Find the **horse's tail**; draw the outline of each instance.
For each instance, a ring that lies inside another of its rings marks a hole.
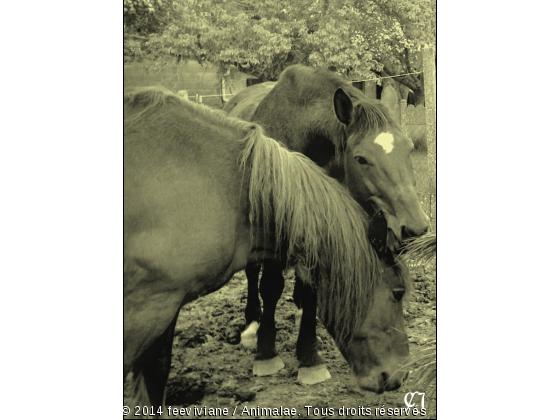
[[[302,280],[315,286],[318,294],[319,314],[324,323],[334,329],[341,340],[347,339],[353,335],[366,314],[368,306],[373,298],[373,283],[380,275],[377,258],[367,240],[367,216],[361,207],[337,181],[327,176],[323,170],[302,154],[288,151],[277,142],[262,135],[260,127],[253,125],[240,158],[242,165],[251,165],[249,185],[250,222],[274,227],[276,251],[286,251],[288,259],[296,262],[299,268],[298,272],[304,274]]]

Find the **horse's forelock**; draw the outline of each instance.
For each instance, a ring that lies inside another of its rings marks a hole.
[[[359,134],[364,134],[372,131],[377,132],[381,132],[387,129],[390,124],[390,117],[388,113],[384,111],[381,107],[370,102],[361,101],[354,104],[355,114],[354,120],[349,127],[349,132]]]

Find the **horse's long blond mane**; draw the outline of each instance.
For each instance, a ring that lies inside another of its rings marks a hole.
[[[273,222],[277,248],[287,247],[288,260],[296,261],[303,281],[313,284],[317,288],[319,315],[325,324],[332,325],[339,339],[350,338],[358,329],[373,299],[374,283],[380,277],[379,262],[366,237],[367,223],[366,214],[359,205],[339,183],[325,174],[323,170],[302,154],[288,151],[277,142],[262,135],[256,128],[247,138],[247,142],[241,157],[241,164],[251,166],[249,187],[250,221],[268,224]],[[339,341],[338,346],[344,346],[348,343]]]
[[[318,294],[319,314],[324,323],[331,326],[336,333],[338,346],[344,347],[348,344],[346,340],[354,335],[365,318],[369,305],[373,302],[374,282],[380,279],[379,261],[367,238],[367,217],[365,212],[343,187],[303,154],[290,152],[279,143],[265,136],[260,126],[230,117],[222,112],[188,102],[161,88],[151,88],[125,93],[124,104],[135,111],[125,118],[125,126],[133,125],[141,119],[148,118],[164,105],[169,104],[184,107],[207,118],[210,124],[222,124],[245,133],[243,150],[239,158],[239,163],[249,178],[250,223],[262,226],[274,226],[274,232],[270,232],[275,239],[277,250],[286,250],[288,259],[295,262],[303,276],[302,280],[315,286]]]

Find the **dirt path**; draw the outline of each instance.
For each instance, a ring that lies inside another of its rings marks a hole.
[[[380,396],[360,389],[353,384],[349,367],[336,348],[332,339],[322,326],[317,327],[321,350],[333,378],[323,383],[315,385],[303,385],[297,381],[297,361],[295,357],[296,332],[294,324],[295,306],[292,301],[293,277],[286,278],[286,288],[277,308],[277,349],[286,366],[277,375],[269,377],[256,377],[252,376],[253,352],[239,345],[239,335],[244,327],[244,310],[246,302],[246,281],[244,273],[237,273],[230,283],[218,291],[185,306],[181,311],[175,333],[172,368],[167,388],[167,404],[178,411],[174,414],[167,412],[164,418],[401,418],[436,418],[436,398],[425,398],[425,415],[406,414],[405,395],[409,392],[425,392],[427,389],[413,389],[410,384],[415,378],[414,372],[402,388],[393,392],[387,392]],[[426,273],[422,267],[414,273],[416,292],[405,311],[411,354],[418,352],[436,338],[436,317],[435,272]],[[420,397],[416,395],[414,400],[421,409]],[[435,391],[435,385],[430,385],[428,392]]]

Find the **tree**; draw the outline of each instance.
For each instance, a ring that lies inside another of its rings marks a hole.
[[[384,66],[382,75],[386,76],[405,75],[400,77],[395,77],[396,81],[406,86],[414,92],[417,104],[424,102],[423,70],[421,50],[424,45],[435,45],[436,16],[435,1],[431,0],[364,0],[357,2],[357,6],[366,18],[364,22],[371,24],[378,23],[377,28],[382,28],[380,32],[388,35],[388,39],[382,40],[371,31],[366,31],[367,26],[362,28],[363,32],[374,38],[370,42],[379,53],[379,60]],[[385,48],[379,44],[375,48],[375,42],[381,41]]]
[[[168,15],[174,17],[165,23],[152,17],[153,13],[148,9],[148,20],[134,20],[136,26],[146,21],[148,38],[135,53],[153,59],[157,67],[171,57],[177,62],[194,58],[201,64],[207,62],[218,66],[221,73],[234,64],[241,71],[266,80],[276,80],[285,67],[297,63],[328,68],[341,74],[350,74],[372,79],[373,74],[392,75],[421,71],[421,60],[418,54],[423,44],[435,43],[435,0],[184,0],[177,0],[166,4]],[[422,77],[416,74],[396,78],[423,99]],[[140,2],[145,4],[149,0],[124,0]]]
[[[142,50],[149,39],[149,35],[160,35],[163,31],[174,18],[172,12],[173,0],[124,0],[124,10],[123,17],[124,61],[130,61],[143,56]]]

